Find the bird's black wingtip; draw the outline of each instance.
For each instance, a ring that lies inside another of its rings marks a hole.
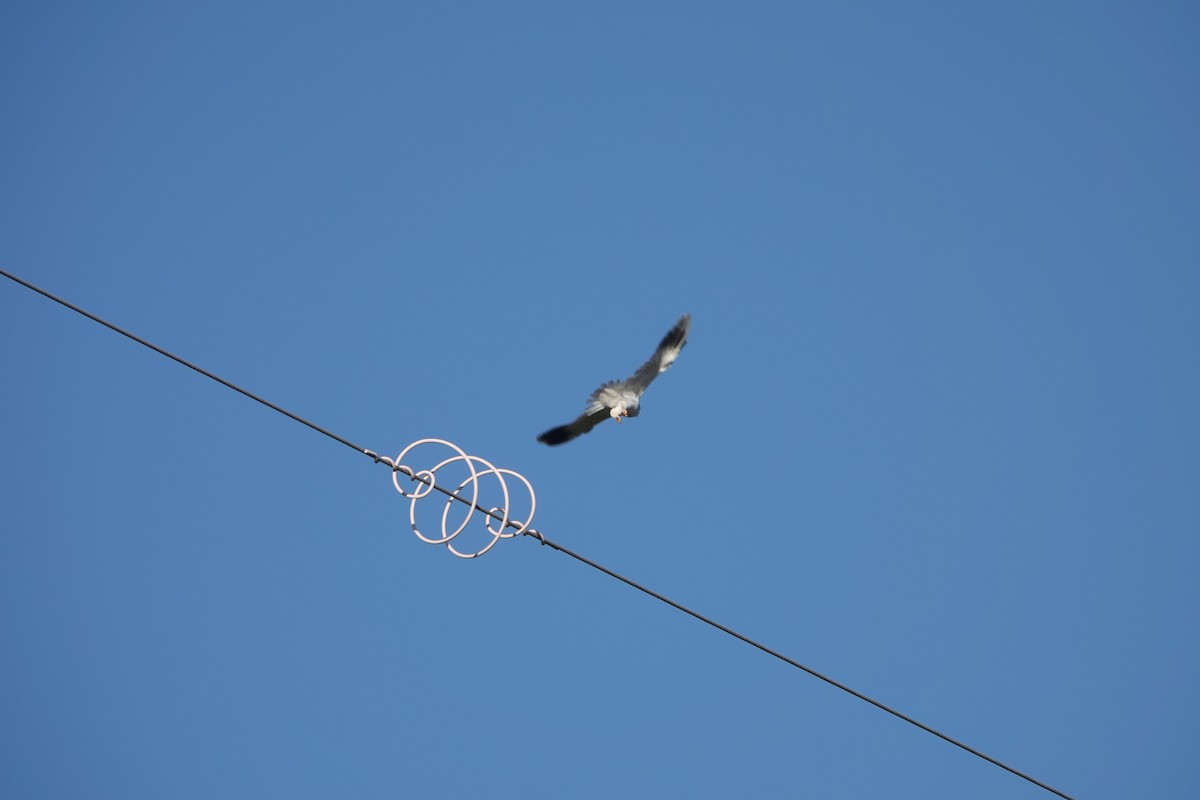
[[[686,341],[690,330],[691,318],[691,313],[685,313],[682,316],[664,337],[660,343],[660,348],[665,347],[681,348],[686,345]]]
[[[550,429],[537,437],[537,441],[550,446],[554,446],[562,444],[574,438],[567,424]]]

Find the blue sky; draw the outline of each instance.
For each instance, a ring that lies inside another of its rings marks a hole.
[[[531,479],[545,535],[1078,798],[1197,796],[1200,425],[1200,197],[1199,12],[1189,3],[663,4],[36,4],[0,10],[0,266],[372,450],[394,454],[416,439],[438,436]],[[0,792],[9,797],[798,797],[1042,798],[1051,795],[527,539],[502,542],[481,560],[461,561],[416,539],[384,467],[7,281],[1,281]],[[641,417],[551,450],[536,434],[575,415],[597,383],[630,374],[683,311],[695,317],[688,349],[646,396]]]

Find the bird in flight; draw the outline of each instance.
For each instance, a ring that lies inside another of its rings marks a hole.
[[[590,431],[599,423],[610,417],[620,423],[622,417],[635,417],[639,414],[641,396],[656,377],[670,367],[686,344],[691,322],[690,314],[684,314],[663,338],[652,356],[628,379],[621,381],[611,381],[602,385],[592,393],[584,412],[572,422],[547,430],[538,437],[539,442],[549,445],[560,445]]]

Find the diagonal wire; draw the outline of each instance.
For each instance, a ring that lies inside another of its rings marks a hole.
[[[0,268],[0,274],[27,288],[120,334],[152,350],[263,405],[309,427],[326,436],[361,453],[363,449],[349,441],[321,427],[186,360],[99,317],[59,297]]]
[[[840,682],[782,654],[730,628],[544,537],[540,532],[529,528],[524,535],[533,536],[543,544],[607,575],[737,639],[934,736],[1066,800],[1074,800],[1071,796]],[[27,288],[211,379],[338,442],[374,459],[376,463],[387,463],[393,471],[399,469],[372,451],[364,449],[341,437],[168,351],[117,326],[59,297],[0,268],[0,274]],[[408,475],[412,480],[420,481],[446,495],[514,528],[519,527],[519,522],[505,519],[496,512],[476,506],[469,500],[420,476]]]
[[[555,549],[721,631],[845,692],[978,757],[1066,800],[1074,800],[1070,796],[990,756],[842,683],[780,653],[728,627],[566,548],[542,537],[542,543]],[[526,535],[540,535],[534,532]]]

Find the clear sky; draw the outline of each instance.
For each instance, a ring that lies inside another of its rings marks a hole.
[[[0,19],[0,265],[365,447],[392,455],[420,437],[441,437],[530,479],[538,495],[536,526],[551,538],[1078,798],[1200,797],[1200,542],[1200,11],[1194,3],[43,3],[5,4]],[[0,795],[13,798],[780,797],[1044,798],[1050,794],[524,537],[467,562],[416,539],[384,467],[4,279],[0,286]],[[682,312],[694,317],[688,348],[646,395],[641,417],[551,449],[535,435],[576,415],[596,384],[632,373]]]

